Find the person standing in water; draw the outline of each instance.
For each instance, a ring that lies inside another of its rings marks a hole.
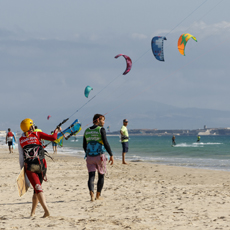
[[[9,153],[13,153],[13,137],[16,143],[16,138],[14,134],[13,133],[9,127],[8,130],[6,137],[6,145],[8,142],[9,152]]]
[[[35,128],[33,124],[33,120],[26,118],[21,122],[20,126],[23,133],[19,140],[18,148],[19,152],[19,159],[20,167],[25,169],[25,173],[27,176],[34,189],[34,193],[32,199],[32,203],[31,216],[35,216],[35,211],[39,201],[44,211],[43,218],[50,216],[50,213],[48,209],[42,187],[42,183],[46,176],[47,166],[45,158],[45,151],[42,144],[41,139],[46,139],[44,140],[52,141],[56,140],[58,131],[62,129],[60,128],[55,130],[53,135],[49,135],[45,133],[41,132],[34,132]]]
[[[125,119],[123,121],[123,126],[121,128],[120,132],[121,136],[122,148],[122,164],[127,164],[125,160],[125,155],[128,151],[129,147],[129,142],[128,144],[129,139],[128,128],[127,130],[128,121],[129,120]]]
[[[93,126],[90,127],[85,130],[83,141],[83,148],[86,154],[86,159],[89,178],[88,179],[88,186],[90,194],[91,200],[91,201],[98,200],[101,198],[101,193],[104,183],[104,175],[106,172],[106,160],[105,151],[107,151],[110,156],[110,160],[109,161],[112,165],[114,161],[112,152],[109,144],[106,137],[106,132],[104,128],[103,127],[105,122],[105,118],[103,115],[99,114],[95,114],[93,118]],[[95,173],[97,169],[98,171],[98,177],[97,188],[96,199],[94,196],[94,185]]]
[[[172,145],[176,145],[175,138],[175,136],[173,134],[172,141]]]
[[[201,141],[200,140],[200,136],[198,134],[197,138],[197,142]]]

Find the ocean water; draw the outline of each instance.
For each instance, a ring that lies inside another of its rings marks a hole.
[[[172,147],[171,136],[131,136],[129,142],[129,151],[126,155],[127,161],[144,162],[160,164],[208,169],[230,171],[230,136],[201,136],[201,139],[199,143],[196,142],[197,138],[196,136],[176,136],[176,146]],[[82,136],[77,136],[77,141],[73,138],[64,141],[64,147],[58,149],[58,153],[76,156],[84,158],[84,152],[82,148],[83,138]],[[110,144],[115,159],[121,159],[122,151],[121,144],[119,136],[108,136],[108,141]],[[52,147],[50,144],[47,148],[48,152],[52,153]],[[0,138],[0,145],[5,145],[4,139]]]
[[[176,136],[176,146],[172,147],[171,136],[131,136],[129,142],[129,151],[126,155],[127,161],[138,161],[161,164],[179,166],[189,167],[210,169],[230,171],[230,136],[201,136],[201,139],[199,143],[196,142],[197,138],[196,136]],[[83,138],[78,136],[76,142],[73,137],[71,140],[65,141],[63,149],[58,148],[58,151],[64,153],[84,157],[84,153],[82,147]],[[119,136],[107,136],[108,140],[115,158],[116,159],[121,159],[122,153],[121,143]]]

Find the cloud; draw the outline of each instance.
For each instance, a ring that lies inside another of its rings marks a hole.
[[[214,35],[219,35],[223,33],[223,35],[230,32],[230,22],[224,21],[218,23],[210,24],[209,25],[202,21],[198,22],[194,22],[191,26],[191,29],[199,34],[201,38],[203,38]]]
[[[132,38],[137,39],[141,39],[139,40],[144,39],[148,38],[147,37],[146,35],[137,33],[134,33],[130,36],[132,36]]]
[[[166,34],[177,34],[178,32],[181,33],[187,33],[189,30],[194,36],[198,36],[198,34],[200,38],[204,38],[213,35],[218,35],[222,33],[230,32],[230,22],[224,21],[212,24],[208,24],[203,21],[195,21],[189,26],[179,26],[173,30],[169,29],[171,30],[163,29],[165,30],[157,30],[155,34],[159,35]]]

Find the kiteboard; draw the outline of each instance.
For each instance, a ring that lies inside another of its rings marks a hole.
[[[15,136],[16,135],[13,131],[13,135],[14,135],[12,139],[12,148],[15,149],[15,141],[16,143]]]
[[[24,166],[21,171],[16,180],[19,194],[20,198],[21,197],[26,193],[30,185],[29,184],[27,181],[28,180],[26,175],[25,174]]]

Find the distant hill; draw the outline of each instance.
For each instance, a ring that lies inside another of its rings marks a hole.
[[[222,111],[209,109],[187,108],[180,108],[159,103],[155,102],[150,102],[146,105],[139,102],[135,106],[131,105],[124,109],[124,114],[121,110],[115,111],[109,115],[106,121],[106,124],[111,126],[111,130],[116,131],[114,130],[119,129],[122,124],[122,119],[126,117],[129,121],[128,127],[131,129],[181,129],[202,129],[205,124],[208,128],[212,127],[221,128],[230,127],[230,111]]]
[[[205,125],[209,128],[223,128],[230,127],[230,111],[222,111],[209,109],[189,108],[181,108],[152,101],[132,100],[124,104],[119,101],[114,99],[115,102],[103,102],[103,100],[99,98],[102,102],[98,104],[98,100],[86,106],[72,117],[69,122],[77,118],[79,119],[82,124],[83,131],[91,124],[93,116],[96,113],[106,114],[105,127],[110,126],[111,131],[118,131],[122,125],[122,120],[126,117],[129,121],[128,129],[179,129],[188,129],[192,130],[197,129],[202,129]],[[30,115],[24,114],[25,112],[17,109],[17,116],[12,120],[2,114],[2,119],[0,122],[0,130],[5,130],[9,127],[16,131],[20,129],[20,121],[26,117],[24,116],[31,116],[39,127],[44,131],[49,133],[52,130],[65,118],[69,115],[68,112],[74,110],[60,109],[56,111],[53,111],[52,118],[47,122],[47,111],[41,111],[41,114],[36,115],[35,117]],[[16,110],[12,109],[12,113]]]

